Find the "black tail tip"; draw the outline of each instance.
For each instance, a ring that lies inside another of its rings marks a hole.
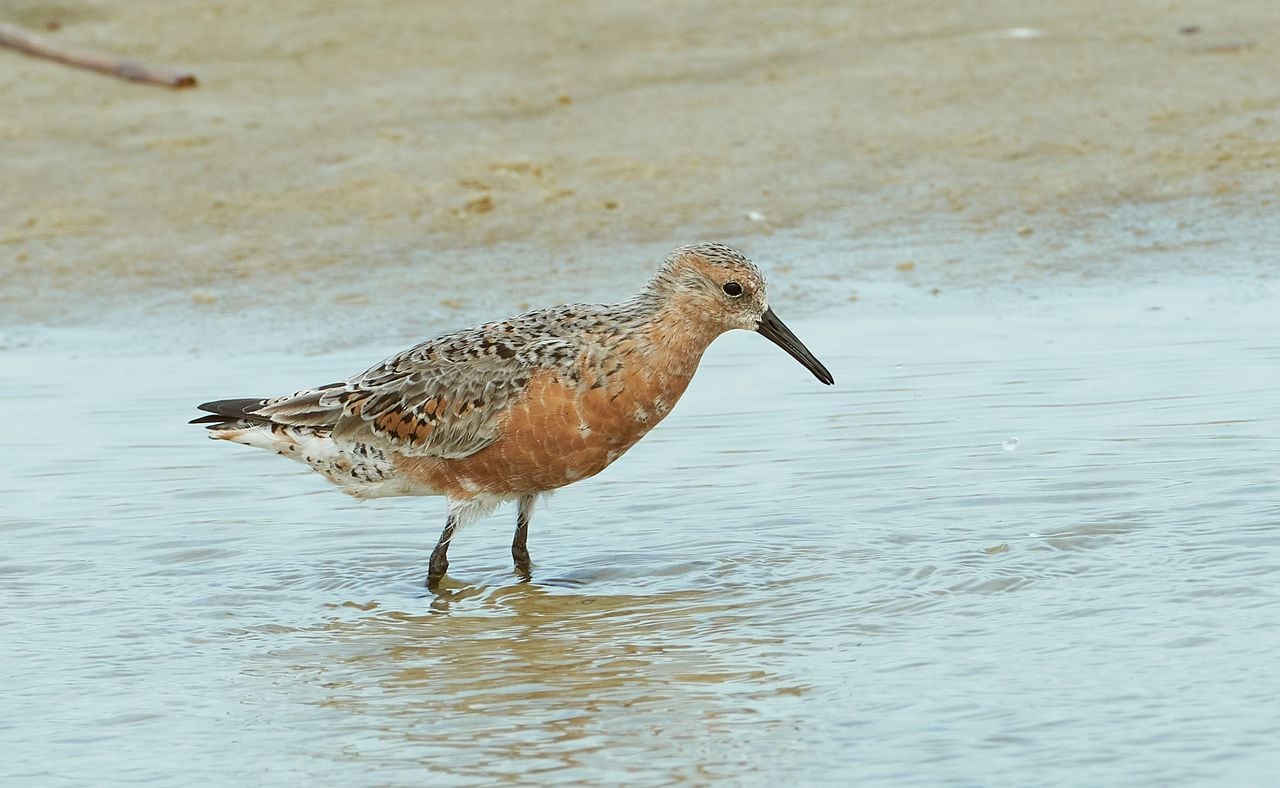
[[[196,408],[211,415],[200,416],[187,423],[196,424],[219,425],[243,419],[254,421],[261,421],[265,419],[255,414],[256,409],[267,401],[259,398],[241,398],[212,401],[203,403]]]
[[[229,423],[231,420],[224,416],[214,414],[195,418],[187,422],[189,424],[202,424],[213,425]]]

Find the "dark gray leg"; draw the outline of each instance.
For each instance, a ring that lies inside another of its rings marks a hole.
[[[458,516],[456,512],[450,511],[446,525],[431,555],[429,567],[429,572],[426,582],[427,588],[434,591],[439,585],[440,581],[448,570],[449,563],[447,555],[448,548],[458,525]]]
[[[536,499],[535,495],[523,495],[518,500],[517,525],[512,545],[512,554],[516,571],[526,580],[531,578],[531,571],[530,558],[527,546],[528,527]]]

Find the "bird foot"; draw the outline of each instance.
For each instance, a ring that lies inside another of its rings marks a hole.
[[[515,572],[523,582],[527,582],[531,580],[531,563],[530,556],[527,550],[523,550],[513,547],[512,554]]]
[[[439,561],[433,560],[430,564],[429,569],[429,573],[425,582],[426,587],[432,591],[437,590],[441,582],[447,571],[449,565],[447,561]]]

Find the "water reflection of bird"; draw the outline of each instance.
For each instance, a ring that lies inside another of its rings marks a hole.
[[[447,550],[456,531],[509,499],[518,502],[517,528],[511,550],[518,572],[529,578],[528,523],[538,495],[601,472],[663,419],[684,392],[706,348],[719,335],[731,329],[757,330],[798,360],[826,385],[834,382],[831,374],[769,309],[762,272],[738,251],[720,244],[705,243],[676,248],[648,284],[632,298],[612,305],[571,304],[533,312],[430,339],[342,382],[268,399],[227,399],[198,406],[211,414],[192,421],[209,425],[210,437],[268,449],[307,464],[351,496],[445,495],[449,502],[447,524],[432,554],[427,585],[436,588],[448,567]]]

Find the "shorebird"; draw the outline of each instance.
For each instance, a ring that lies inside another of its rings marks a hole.
[[[762,272],[740,252],[719,243],[700,243],[675,249],[638,294],[612,305],[571,304],[527,313],[427,340],[343,381],[268,399],[225,399],[197,406],[210,414],[190,422],[206,424],[212,438],[263,448],[306,464],[348,494],[358,498],[412,495],[444,495],[449,503],[446,525],[430,557],[427,587],[435,591],[449,567],[447,552],[456,532],[508,500],[518,502],[512,554],[516,569],[526,581],[532,576],[526,536],[535,502],[542,494],[596,474],[615,461],[667,415],[687,387],[705,350],[718,335],[733,329],[755,330],[781,347],[828,386],[834,377],[769,308]]]

